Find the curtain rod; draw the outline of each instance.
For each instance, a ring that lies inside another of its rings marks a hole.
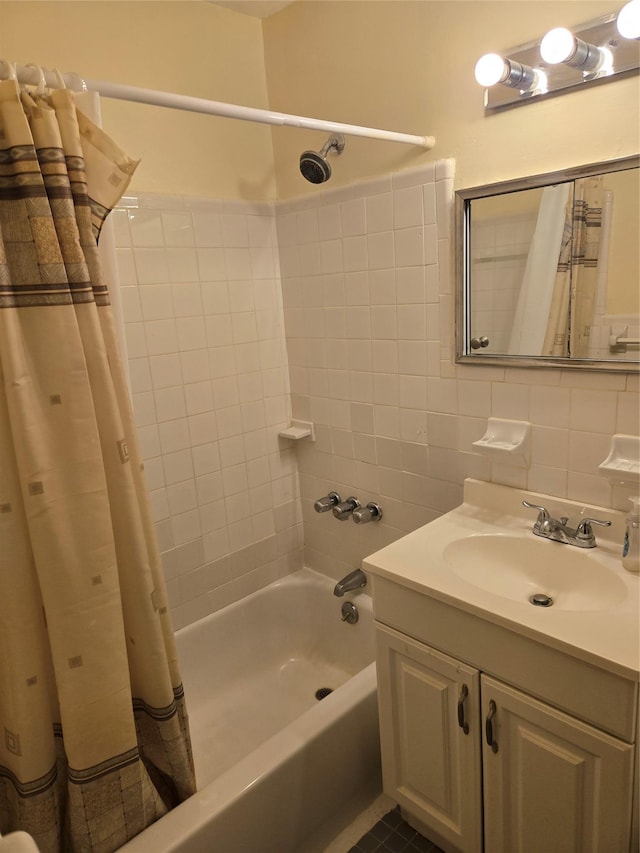
[[[42,83],[53,88],[60,88],[61,82],[74,91],[94,90],[104,97],[224,117],[282,126],[288,126],[377,139],[419,146],[429,150],[435,146],[435,137],[415,135],[288,114],[155,90],[136,87],[105,81],[84,78],[74,72],[63,73],[46,70],[32,64],[15,66],[4,60],[0,60],[0,78],[7,79],[15,74],[19,83],[37,86]]]

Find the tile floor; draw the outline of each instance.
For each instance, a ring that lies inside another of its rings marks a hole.
[[[426,839],[403,820],[398,806],[381,818],[347,853],[443,853],[436,845]]]

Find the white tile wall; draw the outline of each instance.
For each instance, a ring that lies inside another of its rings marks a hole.
[[[460,503],[464,477],[471,476],[598,504],[626,508],[627,489],[613,488],[599,475],[598,464],[605,459],[613,432],[639,433],[638,377],[568,371],[459,366],[453,363],[452,161],[440,162],[336,191],[318,191],[313,199],[280,203],[276,210],[293,411],[296,417],[315,420],[317,443],[297,446],[307,564],[337,577],[359,564],[362,557]],[[484,434],[488,416],[529,420],[533,426],[532,462],[528,471],[488,462],[471,444]],[[355,526],[312,511],[313,500],[335,488],[343,497],[354,494],[364,503],[374,499],[382,505],[385,518],[377,525]],[[495,222],[481,251],[517,253],[524,226],[498,234]],[[514,275],[500,273],[505,294]]]
[[[464,478],[469,476],[624,509],[629,490],[612,487],[598,472],[613,433],[639,434],[639,377],[570,371],[460,366],[453,363],[452,161],[441,162],[275,206],[157,196],[126,197],[114,214],[135,411],[176,624],[185,624],[300,566],[303,520],[306,563],[337,578],[359,564],[362,557],[460,503]],[[472,443],[483,435],[488,416],[530,420],[533,426],[532,459],[528,471],[494,463],[476,453]],[[385,516],[380,524],[360,526],[312,512],[312,501],[332,490],[381,503]],[[289,418],[289,405],[295,417],[316,422],[317,442],[290,446],[276,435]]]
[[[521,214],[505,218],[494,217],[474,223],[471,251],[473,265],[474,297],[471,307],[471,335],[477,337],[489,337],[488,353],[507,352],[520,285],[526,266],[527,256],[536,221],[534,214]]]
[[[301,526],[296,468],[292,448],[276,434],[288,422],[289,388],[273,207],[142,194],[124,199],[121,207],[113,213],[123,299],[134,406],[176,628],[243,596],[301,565]]]

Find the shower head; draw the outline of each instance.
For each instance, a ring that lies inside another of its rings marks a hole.
[[[328,153],[334,148],[336,154],[340,154],[343,150],[345,145],[345,140],[343,134],[335,134],[329,138],[319,153],[310,150],[303,152],[300,157],[300,171],[304,178],[311,183],[318,184],[325,182],[331,177],[331,168],[327,160]]]

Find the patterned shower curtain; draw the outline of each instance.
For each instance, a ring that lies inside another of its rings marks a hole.
[[[589,356],[590,333],[593,320],[598,279],[598,267],[602,229],[603,197],[603,176],[596,176],[578,181],[574,211],[574,233],[572,257],[571,306],[570,325],[570,356],[577,358],[584,358]]]
[[[541,355],[547,356],[566,357],[569,355],[568,345],[571,277],[572,273],[571,262],[573,231],[574,191],[569,193],[565,209],[564,222],[557,265],[544,341]]]
[[[589,339],[596,295],[598,264],[602,226],[602,175],[575,181],[574,192],[567,205],[565,222],[551,306],[542,355],[565,357],[569,355],[576,358],[588,356]]]
[[[117,348],[108,292],[97,258],[97,238],[102,222],[125,189],[137,164],[75,108],[72,94],[62,89],[43,96],[21,92],[14,80],[0,82],[0,833],[21,829],[31,833],[42,851],[113,851],[195,790],[186,712],[164,584],[122,365]]]

